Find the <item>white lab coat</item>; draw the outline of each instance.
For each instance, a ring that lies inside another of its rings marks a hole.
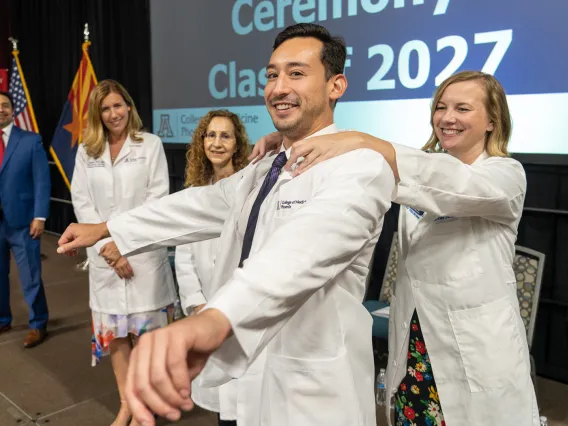
[[[521,217],[526,187],[525,173],[520,163],[510,158],[490,157],[485,153],[472,165],[467,165],[447,154],[428,154],[408,147],[395,146],[400,178],[397,195],[394,201],[401,204],[399,223],[399,256],[396,287],[390,311],[389,338],[389,363],[387,371],[387,389],[394,394],[406,373],[410,321],[415,308],[419,318],[447,426],[530,426],[539,424],[537,405],[530,375],[529,354],[524,325],[520,317],[515,278],[512,267],[517,229]]]
[[[181,304],[185,314],[189,315],[195,307],[207,303],[212,297],[211,285],[219,242],[219,238],[182,245],[176,247],[175,266]],[[203,380],[207,378],[202,374],[192,382],[192,400],[199,406],[208,410],[220,413],[222,420],[235,420],[237,416],[237,384],[235,379],[217,387],[203,387]]]
[[[137,142],[127,138],[113,166],[111,161],[108,143],[102,156],[97,159],[88,157],[83,146],[78,147],[71,191],[74,210],[79,223],[98,223],[109,220],[131,209],[167,195],[169,191],[169,180],[167,164],[161,140],[153,134],[141,133],[143,141]],[[128,280],[121,279],[99,254],[100,249],[112,239],[108,238],[87,249],[89,264],[90,306],[93,311],[111,314],[128,314],[156,310],[173,303],[176,297],[171,268],[169,264],[166,248],[130,257],[128,260],[134,272],[134,277]]]
[[[238,377],[238,423],[247,426],[376,426],[371,338],[372,319],[362,305],[369,262],[382,226],[383,216],[389,207],[394,187],[393,174],[383,157],[371,150],[357,150],[321,163],[294,179],[284,171],[262,206],[250,255],[243,267],[237,269],[247,220],[241,214],[248,196],[262,181],[275,157],[271,156],[212,186],[193,188],[171,195],[146,208],[138,208],[109,222],[108,227],[122,253],[134,253],[169,244],[181,244],[221,236],[213,280],[214,295],[207,306],[221,310],[230,321],[234,333],[209,360],[234,377]],[[336,131],[332,125],[326,132]]]

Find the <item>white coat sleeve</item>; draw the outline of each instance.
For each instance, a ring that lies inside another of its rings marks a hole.
[[[181,305],[186,315],[190,314],[193,308],[207,302],[203,294],[201,281],[197,273],[193,244],[184,244],[176,247],[175,262],[176,277],[178,283]]]
[[[360,252],[380,231],[383,216],[389,208],[394,188],[394,177],[392,171],[382,156],[373,151],[362,149],[345,154],[318,165],[323,174],[314,197],[292,214],[244,264],[214,296],[206,307],[219,309],[230,321],[233,334],[212,357],[212,361],[233,377],[240,377],[276,334],[310,297],[350,265]]]
[[[439,153],[430,154],[416,149],[393,144],[396,152],[396,158],[399,175],[399,181],[394,202],[441,216],[470,217],[483,217],[489,220],[508,225],[517,221],[521,215],[526,191],[526,177],[522,165],[514,159],[501,157],[492,157],[473,165],[467,165],[448,154]]]
[[[121,254],[128,255],[151,251],[163,247],[175,246],[219,237],[231,208],[236,188],[241,179],[243,170],[213,185],[188,188],[125,212],[107,222],[107,227]]]
[[[77,151],[75,164],[71,186],[71,194],[73,207],[78,223],[88,223],[95,224],[103,221],[96,209],[94,202],[89,189],[87,170],[87,155],[83,147],[80,145]],[[112,240],[111,238],[106,238],[96,243],[94,246],[98,254],[105,244]]]
[[[167,160],[161,139],[154,135],[150,135],[151,138],[156,138],[152,142],[152,150],[149,157],[149,165],[146,198],[146,202],[161,198],[169,194],[169,174]]]

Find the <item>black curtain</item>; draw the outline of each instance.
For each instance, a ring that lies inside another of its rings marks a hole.
[[[566,362],[568,350],[568,180],[568,166],[539,165],[525,164],[527,175],[527,194],[523,216],[519,227],[518,244],[544,253],[546,257],[532,352],[535,358],[538,375],[568,383],[568,366]]]
[[[11,4],[9,0],[0,0],[0,69],[10,69],[10,56],[11,46],[8,40],[9,35],[10,37],[11,14],[10,10]]]
[[[150,31],[149,0],[49,0],[11,0],[11,35],[19,40],[20,58],[41,133],[46,147],[50,144],[81,58],[84,24],[88,22],[91,42],[89,53],[98,80],[112,78],[123,84],[132,96],[146,128],[152,129]],[[74,219],[71,206],[60,202],[52,202],[50,217],[46,226],[49,231],[60,232]],[[51,165],[52,197],[70,200],[69,192],[56,167]]]

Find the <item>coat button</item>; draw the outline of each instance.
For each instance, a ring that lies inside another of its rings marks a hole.
[[[420,287],[420,284],[418,282],[414,282],[413,285],[413,287],[418,288]]]
[[[407,322],[403,322],[402,327],[404,329],[406,329],[408,325],[407,326]]]
[[[393,360],[393,367],[396,367],[397,365],[397,364],[396,360]]]

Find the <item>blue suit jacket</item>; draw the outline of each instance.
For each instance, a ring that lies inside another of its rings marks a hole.
[[[49,213],[50,195],[51,186],[49,166],[40,135],[32,132],[22,130],[14,125],[12,128],[2,164],[0,166],[0,200],[4,213],[4,219],[9,227],[16,228],[22,228],[30,225],[33,219],[37,217],[47,218]]]

